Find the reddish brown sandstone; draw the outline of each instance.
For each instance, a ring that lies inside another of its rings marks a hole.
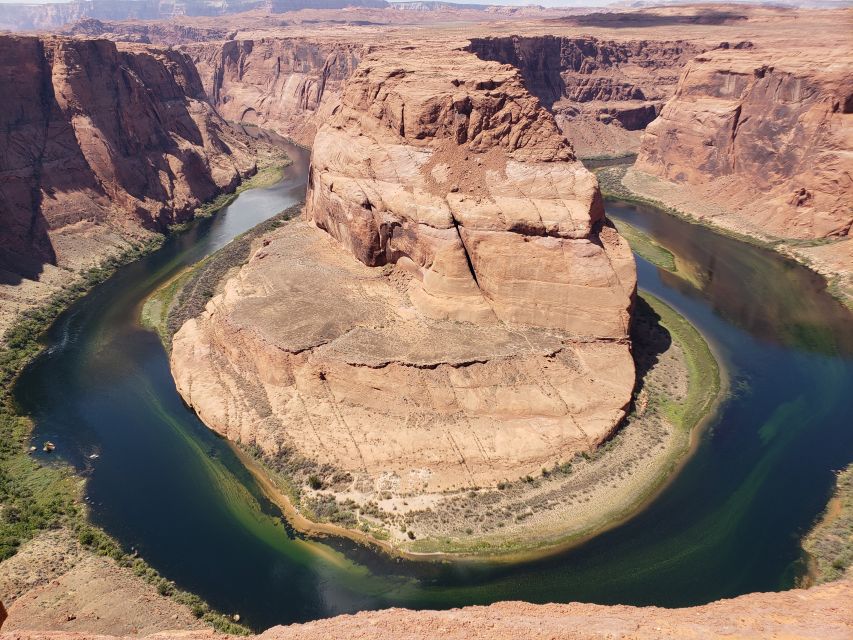
[[[596,180],[575,158],[551,115],[526,90],[517,69],[437,46],[429,50],[393,49],[364,57],[329,122],[319,130],[313,148],[306,219],[272,235],[200,318],[186,323],[173,340],[172,365],[179,390],[209,426],[235,440],[259,445],[268,455],[295,454],[319,466],[335,495],[362,503],[386,494],[434,501],[447,491],[493,486],[502,479],[514,479],[596,447],[612,433],[624,415],[635,379],[627,335],[636,277],[630,249],[605,219]],[[396,542],[408,542],[395,526],[390,534]]]
[[[0,36],[0,194],[0,295],[5,301],[0,330],[14,311],[43,298],[52,288],[74,276],[70,270],[91,266],[121,248],[190,217],[200,203],[236,186],[243,175],[254,170],[255,160],[243,144],[235,140],[225,124],[207,102],[199,77],[189,58],[177,52],[115,43],[102,40]]]
[[[850,579],[806,590],[795,590],[779,593],[756,593],[692,608],[668,609],[654,607],[606,606],[579,603],[536,605],[518,602],[504,602],[485,607],[471,607],[446,611],[414,611],[395,609],[344,616],[297,625],[274,627],[257,636],[254,640],[325,640],[329,638],[350,638],[362,640],[426,640],[436,638],[451,640],[651,640],[666,639],[689,640],[719,640],[735,638],[746,640],[848,640],[853,634],[853,588]],[[60,632],[19,631],[0,634],[0,640],[114,640],[106,636]],[[207,640],[215,636],[210,632],[168,632],[147,637],[163,640]]]

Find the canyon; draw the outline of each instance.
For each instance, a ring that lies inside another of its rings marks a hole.
[[[628,245],[606,217],[597,180],[577,159],[638,155],[621,182],[631,194],[773,247],[827,276],[841,299],[853,292],[851,281],[851,46],[847,37],[804,43],[802,33],[836,33],[850,22],[850,10],[814,12],[762,8],[707,21],[701,9],[672,8],[627,13],[575,17],[552,10],[396,6],[367,2],[341,12],[277,3],[230,17],[206,2],[164,21],[107,12],[21,9],[30,28],[53,29],[77,17],[92,16],[53,35],[0,35],[3,152],[0,158],[0,331],[92,267],[193,218],[200,205],[234,189],[275,151],[245,133],[244,125],[263,127],[313,149],[304,216],[256,240],[246,265],[233,265],[202,313],[175,333],[170,363],[179,392],[210,428],[247,447],[271,469],[297,481],[307,519],[341,518],[388,547],[431,553],[430,539],[490,534],[497,547],[508,539],[492,520],[469,522],[458,514],[476,501],[487,501],[515,536],[538,540],[541,514],[511,513],[496,495],[531,498],[526,485],[548,485],[566,463],[582,476],[586,458],[607,447],[617,434],[638,450],[660,436],[665,420],[625,426],[635,395],[636,270]],[[805,591],[752,595],[685,610],[512,603],[439,612],[384,611],[270,630],[258,637],[307,638],[343,634],[393,638],[402,624],[455,637],[548,637],[572,629],[571,637],[648,636],[848,637],[851,629],[849,579]],[[95,633],[121,635],[199,626],[185,609],[147,589],[133,592],[138,612],[157,602],[136,629],[44,619],[39,626],[80,632],[21,631],[21,612],[68,591],[85,590],[115,568],[87,558],[75,574],[44,585],[10,608],[15,625],[2,638],[90,637]],[[646,376],[647,385],[687,367],[678,344],[656,355],[664,365]],[[101,595],[119,620],[126,612],[101,582]],[[548,540],[558,538],[570,516],[561,513],[550,530]]]

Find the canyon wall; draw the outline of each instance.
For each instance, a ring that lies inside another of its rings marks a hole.
[[[588,37],[515,37],[473,38],[466,49],[484,60],[510,64],[519,70],[528,89],[554,116],[559,127],[581,156],[614,155],[636,152],[643,128],[657,116],[664,103],[673,95],[681,69],[702,47],[684,41],[611,41]],[[213,104],[229,120],[260,124],[309,146],[317,129],[330,115],[330,109],[341,96],[342,85],[372,45],[362,44],[366,39],[338,40],[272,37],[219,43],[189,44],[184,47],[196,64]],[[136,29],[117,37],[127,39],[138,35]],[[160,36],[174,43],[175,36],[167,34]]]
[[[417,49],[393,48],[365,56],[314,141],[304,222],[293,222],[262,240],[250,260],[198,318],[188,321],[174,336],[171,362],[178,389],[208,426],[236,441],[256,445],[271,463],[292,470],[308,501],[322,497],[308,481],[319,477],[328,498],[362,504],[379,499],[390,520],[400,517],[410,496],[413,505],[432,504],[448,492],[492,487],[595,449],[617,429],[630,401],[635,376],[628,335],[636,283],[634,263],[629,247],[606,219],[596,179],[579,162],[551,116],[527,90],[517,69],[440,46]],[[383,533],[393,544],[410,542],[398,522]],[[364,527],[389,526],[379,515],[364,518]]]
[[[467,49],[483,59],[510,64],[520,70],[530,92],[539,98],[543,105],[554,113],[558,124],[580,155],[620,154],[637,151],[641,132],[659,113],[664,104],[673,94],[683,65],[703,49],[700,45],[685,41],[632,40],[616,41],[587,37],[548,36],[525,36],[473,38]]]
[[[853,80],[851,48],[810,52],[807,56],[766,49],[716,50],[698,57],[686,67],[673,98],[646,131],[636,166],[638,170],[693,189],[697,196],[706,198],[738,217],[744,229],[781,238],[813,239],[848,236],[853,218]]]
[[[138,240],[189,218],[200,203],[236,186],[243,175],[254,170],[255,160],[243,142],[238,141],[207,102],[198,74],[187,56],[176,51],[119,45],[103,40],[1,36],[0,41],[0,92],[3,108],[0,112],[0,270],[3,285],[20,285],[22,277],[37,280],[48,265],[72,270],[93,265],[131,240]],[[15,300],[18,292],[4,288],[3,299]]]
[[[301,38],[264,38],[255,40],[234,40],[221,43],[191,44],[184,47],[198,69],[208,96],[221,115],[227,119],[265,127],[305,145],[310,145],[319,125],[329,117],[331,108],[340,96],[342,82],[351,75],[365,48],[361,44],[317,41]]]

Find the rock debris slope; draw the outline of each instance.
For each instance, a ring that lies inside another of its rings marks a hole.
[[[595,447],[611,434],[625,414],[635,380],[628,333],[635,287],[635,268],[629,248],[606,220],[596,180],[577,160],[552,118],[525,89],[518,70],[460,51],[403,49],[367,55],[346,85],[341,102],[315,139],[304,221],[294,223],[266,238],[250,260],[198,318],[187,322],[173,339],[172,366],[179,390],[209,426],[232,439],[258,445],[267,455],[308,460],[337,494],[371,498],[385,492],[408,495],[492,485],[504,478],[513,479]]]

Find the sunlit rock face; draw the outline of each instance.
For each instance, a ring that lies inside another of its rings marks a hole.
[[[173,339],[172,366],[179,390],[207,424],[233,440],[257,444],[266,454],[294,456],[339,472],[333,491],[372,498],[381,492],[414,495],[493,485],[593,449],[615,431],[630,401],[635,376],[628,337],[636,273],[630,250],[605,218],[597,181],[578,161],[550,115],[526,89],[517,70],[461,51],[438,47],[381,50],[366,56],[346,83],[340,102],[315,138],[304,218],[271,234],[201,316],[186,323]]]

